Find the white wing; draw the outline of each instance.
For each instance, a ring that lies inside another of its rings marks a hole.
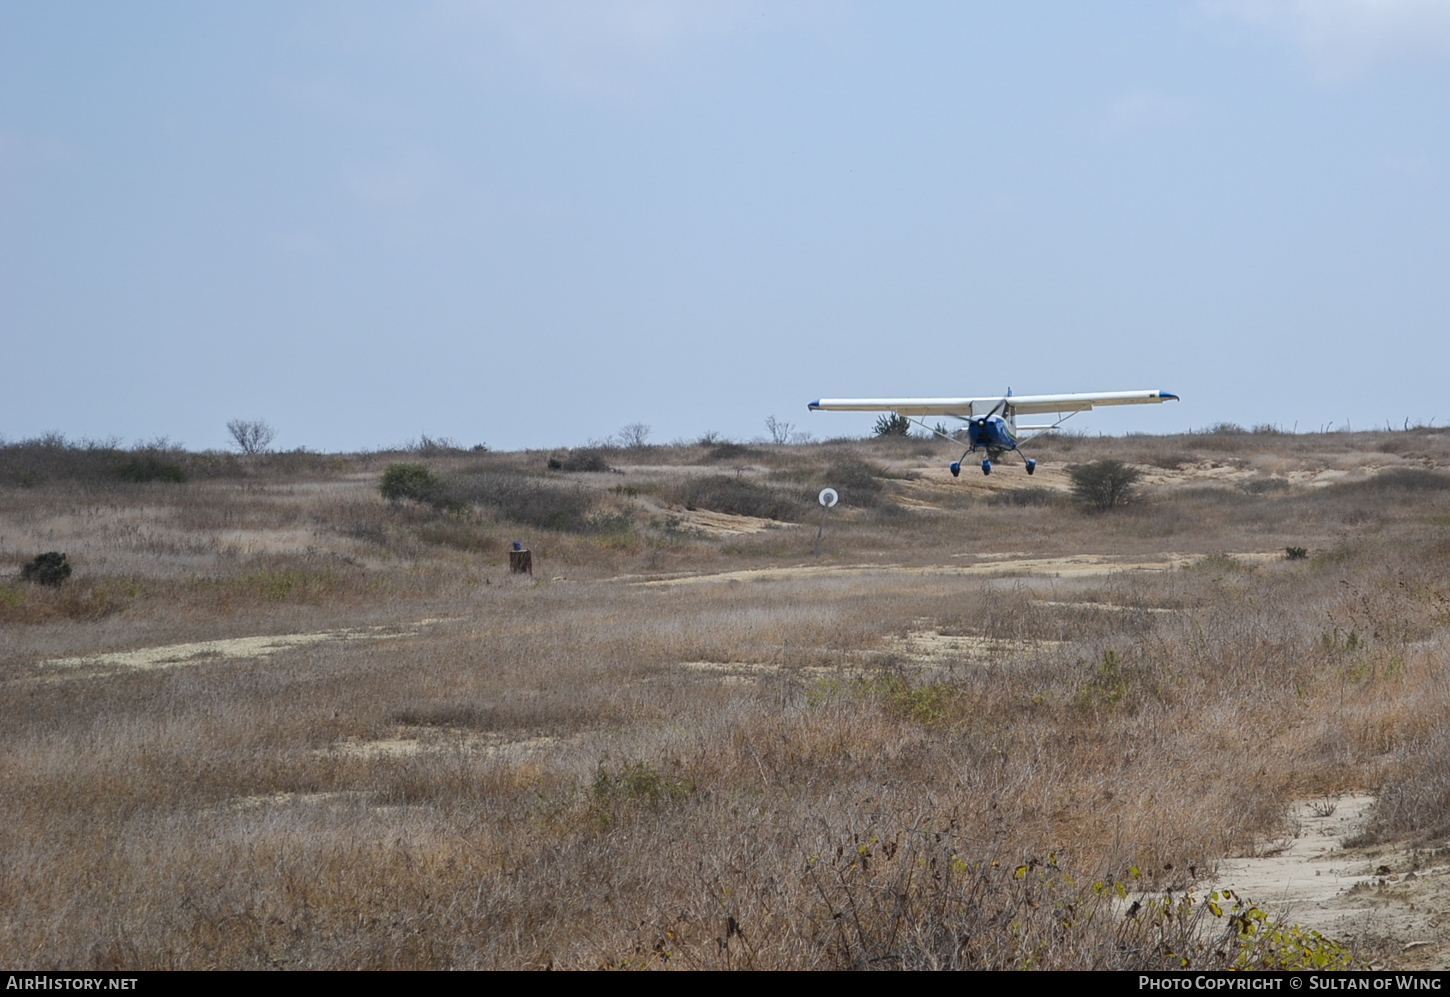
[[[836,411],[889,411],[908,416],[925,416],[940,415],[966,417],[985,414],[1006,402],[1007,411],[1016,414],[1061,413],[1092,410],[1095,406],[1158,403],[1178,399],[1177,395],[1157,390],[1129,391],[1044,395],[998,396],[968,398],[822,399],[809,404],[809,410]]]

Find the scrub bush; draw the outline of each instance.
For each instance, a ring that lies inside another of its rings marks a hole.
[[[383,497],[394,503],[407,498],[419,502],[437,504],[443,500],[444,490],[443,482],[434,475],[426,466],[419,464],[391,464],[385,470],[380,481],[379,490]]]
[[[1134,487],[1141,477],[1141,472],[1132,466],[1113,459],[1105,459],[1072,467],[1069,472],[1072,493],[1079,503],[1090,510],[1107,511],[1132,501]]]
[[[64,553],[48,552],[38,555],[23,566],[21,574],[22,579],[36,584],[59,587],[70,577],[72,570]]]

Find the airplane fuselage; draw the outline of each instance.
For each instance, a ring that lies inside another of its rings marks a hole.
[[[994,460],[999,453],[1017,449],[1017,442],[1014,421],[1010,416],[993,415],[983,419],[974,419],[967,425],[968,439],[971,450],[985,449]]]

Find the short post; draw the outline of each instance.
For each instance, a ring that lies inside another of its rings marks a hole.
[[[838,496],[834,489],[828,487],[820,492],[818,499],[823,508],[823,512],[813,551],[813,556],[818,556],[822,537],[829,509],[837,503]]]
[[[514,541],[509,552],[509,565],[511,574],[527,574],[532,575],[532,568],[531,551],[523,547],[520,542]]]

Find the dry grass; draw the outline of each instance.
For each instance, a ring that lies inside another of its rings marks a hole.
[[[1450,465],[1450,433],[1299,436],[1259,433],[1060,440],[1044,446],[1030,501],[1022,474],[953,481],[921,441],[636,448],[605,453],[611,471],[550,472],[547,454],[410,453],[475,500],[451,509],[383,502],[375,483],[396,454],[228,460],[225,474],[143,484],[104,477],[95,457],[42,449],[0,460],[45,471],[0,487],[0,561],[10,573],[41,550],[66,551],[77,573],[62,589],[0,583],[0,800],[0,963],[30,967],[719,968],[1135,967],[1228,964],[1243,952],[1213,919],[1126,918],[1111,902],[1118,881],[1182,896],[1222,857],[1284,830],[1289,799],[1362,787],[1380,790],[1383,833],[1450,834],[1450,796],[1444,776],[1450,491],[1434,468]],[[802,572],[815,532],[795,527],[715,540],[681,526],[686,501],[776,498],[805,503],[821,484],[841,486],[817,573]],[[390,639],[301,642],[262,657],[201,657],[177,667],[55,666],[50,661],[154,646],[398,624]],[[1065,501],[1064,462],[1108,455],[1145,469],[1144,500],[1114,515],[1087,515]],[[1187,569],[1071,575],[1013,565],[1079,553],[1147,562],[1171,554]],[[581,504],[564,531],[532,527],[512,503],[555,489]],[[502,552],[512,538],[534,549],[536,581],[508,578]],[[683,574],[761,569],[712,584],[641,584]],[[1231,557],[1307,547],[1308,560]],[[924,648],[923,631],[972,639]]]

